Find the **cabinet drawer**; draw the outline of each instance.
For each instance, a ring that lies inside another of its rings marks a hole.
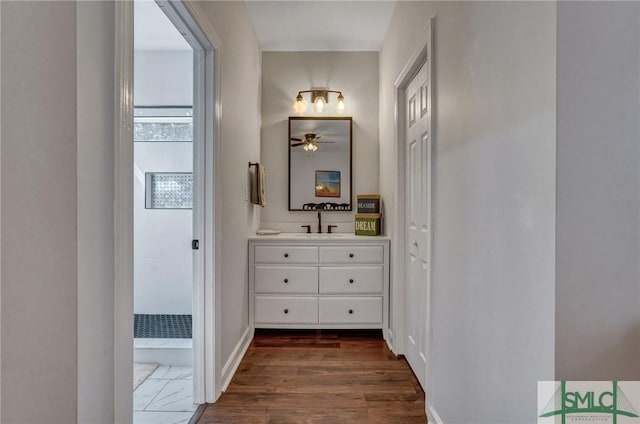
[[[319,297],[319,318],[320,324],[381,324],[383,317],[382,307],[383,307],[382,297]]]
[[[311,294],[317,294],[318,290],[318,267],[297,267],[275,266],[255,266],[255,285],[254,289],[255,293],[288,293]]]
[[[319,273],[319,293],[324,294],[382,294],[383,290],[383,265],[378,266],[342,267],[321,267]]]
[[[337,264],[348,263],[378,263],[382,264],[384,261],[384,253],[383,246],[320,246],[320,263],[324,264],[339,263]]]
[[[315,246],[255,246],[254,257],[254,261],[261,264],[270,263],[278,264],[283,263],[295,263],[293,264],[309,263],[316,264],[318,260],[318,248]]]
[[[315,297],[283,297],[261,296],[255,296],[255,322],[261,324],[316,324],[318,321],[318,299]]]

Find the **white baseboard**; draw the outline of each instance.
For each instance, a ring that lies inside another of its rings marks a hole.
[[[393,331],[389,328],[385,329],[383,329],[383,337],[386,342],[388,347],[393,353],[397,355],[397,354],[394,349],[394,336]]]
[[[438,424],[444,424],[440,417],[433,406],[429,406],[427,414],[428,421],[431,423]]]
[[[252,327],[248,326],[243,333],[241,337],[221,371],[221,380],[222,384],[221,391],[225,392],[228,386],[251,342],[253,334]]]

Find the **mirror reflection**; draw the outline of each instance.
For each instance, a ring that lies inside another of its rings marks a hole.
[[[351,192],[352,185],[351,178],[351,158],[352,118],[348,117],[289,117],[289,211],[305,210],[352,211]]]

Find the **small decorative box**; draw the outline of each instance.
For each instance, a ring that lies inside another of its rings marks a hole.
[[[370,213],[377,214],[381,213],[381,196],[376,194],[366,194],[362,195],[357,195],[357,213]]]
[[[355,216],[355,235],[372,236],[376,236],[381,234],[381,221],[382,215],[378,213],[357,213]]]

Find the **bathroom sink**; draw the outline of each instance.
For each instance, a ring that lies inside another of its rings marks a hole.
[[[352,236],[352,234],[343,233],[321,234],[313,233],[309,234],[305,233],[298,233],[294,235],[295,237],[306,238],[342,238]]]

